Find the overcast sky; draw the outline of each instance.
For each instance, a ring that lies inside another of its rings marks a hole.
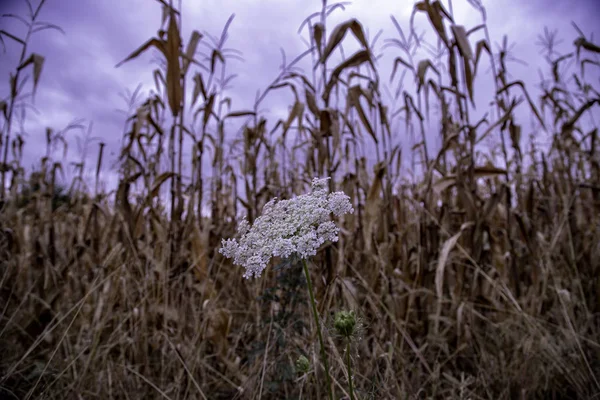
[[[39,114],[29,113],[25,129],[27,133],[26,164],[36,163],[44,150],[45,126],[61,129],[74,120],[83,119],[86,124],[93,122],[92,136],[101,137],[113,155],[118,152],[124,125],[124,115],[115,110],[128,108],[119,94],[143,84],[143,94],[154,87],[152,75],[151,52],[118,68],[114,66],[158,31],[161,18],[161,6],[154,0],[47,0],[39,19],[61,26],[65,33],[46,31],[32,37],[30,51],[41,53],[46,59],[34,104]],[[226,47],[241,50],[245,61],[229,60],[228,72],[237,74],[230,92],[234,109],[250,109],[257,90],[264,90],[277,75],[281,61],[280,48],[284,48],[289,61],[307,48],[298,30],[304,18],[320,8],[321,0],[183,0],[183,39],[186,44],[193,29],[219,36],[229,16],[235,12]],[[509,71],[514,79],[523,79],[533,91],[538,81],[538,68],[548,71],[544,59],[535,43],[545,27],[558,30],[558,37],[564,41],[558,49],[561,53],[572,50],[571,44],[577,35],[571,24],[572,20],[588,35],[592,34],[600,19],[600,0],[482,0],[487,10],[489,28],[494,52],[506,33],[514,56],[526,62],[528,66],[512,63]],[[392,14],[407,33],[413,1],[355,0],[343,11],[337,10],[328,22],[330,29],[336,24],[353,17],[360,19],[371,40],[381,28],[383,33],[377,45],[380,49],[384,39],[398,37],[390,18]],[[17,65],[20,48],[14,42],[4,39],[8,50],[0,55],[0,98],[8,96],[8,75]],[[481,23],[481,14],[465,0],[453,0],[454,20],[469,29]],[[293,101],[290,92],[281,91],[266,103],[272,113],[281,119]],[[482,74],[475,84],[477,97],[486,102],[480,112],[486,112],[492,89],[491,73]],[[385,55],[378,64],[383,82],[388,83],[393,60],[399,53],[391,47],[383,51]],[[0,12],[27,15],[25,0],[0,0]],[[0,21],[0,28],[22,37],[24,30],[19,22],[5,18]],[[426,17],[420,13],[415,20],[418,31],[432,32]],[[70,156],[78,158],[74,137],[83,132],[71,132],[70,137]],[[351,37],[346,43],[346,56],[354,50]],[[529,121],[524,121],[524,136],[529,134]],[[94,145],[89,150],[94,159],[98,145]],[[106,169],[105,175],[110,182],[112,174]],[[449,8],[448,0],[443,0],[444,5]],[[35,7],[39,0],[32,0]]]

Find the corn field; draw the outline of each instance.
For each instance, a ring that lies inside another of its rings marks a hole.
[[[375,40],[369,40],[360,21],[353,18],[335,26],[328,24],[329,14],[340,7],[323,0],[321,9],[307,18],[302,28],[309,38],[309,49],[281,67],[281,74],[257,96],[253,109],[234,109],[225,94],[225,68],[236,52],[224,46],[230,18],[220,37],[208,38],[195,29],[186,42],[181,36],[181,12],[171,1],[148,2],[164,11],[157,35],[125,55],[119,65],[136,63],[139,56],[155,50],[162,60],[154,72],[156,89],[129,112],[118,159],[119,182],[112,192],[101,187],[107,143],[99,142],[96,155],[76,164],[72,183],[60,178],[67,167],[50,149],[65,145],[64,130],[46,129],[47,154],[31,170],[22,153],[27,140],[17,132],[17,113],[27,99],[25,89],[35,92],[43,73],[45,55],[29,51],[27,39],[36,29],[36,19],[45,2],[28,3],[31,10],[28,36],[22,39],[0,28],[1,41],[17,41],[23,50],[0,104],[0,352],[0,398],[13,399],[325,399],[327,392],[302,270],[294,260],[275,258],[260,279],[244,280],[241,269],[218,252],[223,239],[234,237],[241,215],[253,223],[271,198],[290,199],[307,191],[313,177],[330,177],[329,190],[346,192],[356,212],[339,218],[339,242],[327,243],[309,260],[335,398],[348,398],[346,355],[351,359],[354,390],[357,399],[600,399],[600,152],[597,125],[589,124],[600,107],[599,83],[591,78],[600,65],[600,46],[579,31],[570,53],[548,57],[549,77],[541,82],[525,82],[509,77],[507,41],[494,52],[482,4],[469,1],[482,12],[482,25],[463,27],[440,0],[416,1],[411,19],[427,20],[438,44],[430,58],[415,58],[416,49],[426,46],[411,26],[401,28],[382,47],[395,58],[392,77],[380,76]],[[362,322],[360,333],[346,350],[334,332],[331,316],[339,310],[354,310]],[[476,83],[484,64],[489,66],[494,89],[489,95],[490,113],[474,119]],[[285,118],[270,121],[261,111],[262,103],[276,91],[288,91],[294,99]],[[537,125],[532,135],[547,134],[547,147],[536,144],[516,118],[516,112],[525,112]],[[342,45],[355,39],[358,51],[337,59]],[[436,123],[439,149],[432,146],[428,122]],[[299,355],[310,361],[307,373],[295,366]],[[400,141],[411,133],[416,139],[411,148]],[[296,67],[302,60],[315,67],[307,72]],[[409,93],[400,76],[416,83]],[[551,48],[554,36],[546,30],[545,44]],[[537,98],[529,92],[538,83],[542,94]],[[91,182],[83,174],[90,169],[96,172]]]

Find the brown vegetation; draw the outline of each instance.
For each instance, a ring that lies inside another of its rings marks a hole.
[[[246,213],[252,221],[271,197],[288,198],[305,191],[312,176],[333,176],[331,188],[349,194],[357,213],[343,218],[340,242],[323,247],[311,266],[324,326],[331,328],[330,313],[353,308],[366,324],[353,349],[355,391],[360,399],[440,398],[593,398],[600,394],[600,173],[597,127],[585,128],[581,118],[599,107],[600,95],[583,73],[598,66],[595,57],[600,49],[580,34],[573,53],[551,57],[552,79],[545,82],[538,106],[524,83],[507,78],[506,45],[493,55],[486,23],[472,29],[457,25],[438,0],[415,3],[415,18],[428,18],[439,41],[438,54],[430,59],[413,60],[415,48],[426,44],[397,26],[400,38],[387,42],[399,52],[393,70],[414,75],[418,93],[396,90],[400,113],[392,113],[383,96],[372,47],[357,19],[329,28],[325,16],[334,6],[323,3],[323,10],[306,21],[312,48],[287,66],[250,111],[234,111],[221,95],[225,82],[215,84],[232,52],[224,48],[224,34],[202,60],[198,43],[209,40],[196,31],[185,44],[179,34],[179,13],[160,0],[165,11],[165,29],[125,59],[130,63],[148,48],[158,48],[166,63],[155,72],[157,92],[131,114],[121,154],[120,180],[113,199],[98,189],[105,145],[100,144],[96,165],[96,190],[84,193],[75,182],[67,198],[54,196],[62,163],[47,156],[27,180],[21,161],[24,139],[13,132],[23,76],[31,67],[36,84],[45,58],[26,49],[27,42],[0,30],[0,38],[23,43],[21,63],[11,78],[11,94],[0,104],[2,131],[2,196],[0,219],[0,391],[2,398],[100,398],[309,399],[326,398],[301,268],[283,261],[257,281],[243,281],[241,271],[217,253],[221,239],[235,235],[236,214]],[[496,117],[472,121],[474,86],[482,59],[489,58],[496,90],[491,99]],[[275,89],[292,90],[295,100],[288,119],[268,127],[258,111],[260,102]],[[525,106],[552,141],[548,148],[522,147],[522,129],[513,115]],[[337,399],[346,393],[344,351],[329,328],[325,336]],[[427,147],[424,120],[431,117],[430,104],[437,103],[442,147],[436,155]],[[377,163],[371,172],[359,155],[363,134],[377,149]],[[362,48],[334,66],[333,54],[352,35]],[[245,118],[243,133],[228,147],[226,121]],[[317,66],[315,75],[305,75],[293,68],[295,62],[311,55]],[[414,131],[423,137],[412,149],[401,148],[397,136]],[[294,361],[304,353],[313,366],[305,376],[294,371]],[[569,58],[582,67],[564,80],[561,64]],[[412,153],[412,169],[423,171],[409,181],[401,159]],[[48,147],[63,140],[62,134],[47,130]],[[182,159],[186,140],[194,141],[192,160]],[[485,149],[488,139],[499,145],[499,157]],[[182,179],[185,162],[192,164],[191,180]],[[211,217],[201,217],[202,204],[210,204]],[[204,158],[212,156],[210,172],[203,171]],[[391,128],[396,118],[404,118],[406,124]],[[545,33],[546,46],[552,47],[553,35]],[[167,112],[173,123],[161,124]],[[169,184],[168,196],[160,189]]]

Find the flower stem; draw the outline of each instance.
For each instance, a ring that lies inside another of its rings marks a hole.
[[[302,259],[304,272],[307,280],[307,284],[315,322],[317,330],[321,353],[321,356],[324,366],[327,384],[328,396],[330,400],[333,400],[333,394],[331,384],[331,378],[330,378],[328,362],[321,331],[318,313],[316,306],[312,285],[308,268],[307,264],[305,259]]]
[[[350,354],[351,348],[350,349],[351,344],[349,339],[347,339],[347,348],[346,346],[347,362],[348,376],[349,388],[350,400],[355,400],[353,385],[352,375],[351,358]]]

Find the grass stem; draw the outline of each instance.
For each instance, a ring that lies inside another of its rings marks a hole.
[[[330,378],[328,361],[324,345],[320,324],[319,317],[314,296],[311,279],[306,260],[302,258],[303,267],[307,282],[308,290],[314,318],[317,330],[320,347],[320,351],[323,364],[325,370],[327,390],[329,399],[333,400],[333,395],[331,383],[331,378]]]

